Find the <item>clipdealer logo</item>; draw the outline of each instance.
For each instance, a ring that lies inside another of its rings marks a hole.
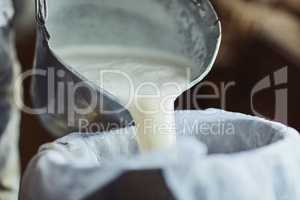
[[[272,119],[273,120],[281,122],[287,124],[288,122],[288,90],[287,86],[288,82],[288,67],[284,67],[270,74],[259,81],[253,88],[251,92],[251,109],[254,115],[266,118],[266,116],[265,116],[258,111],[257,110],[255,106],[259,102],[255,102],[254,99],[257,94],[263,92],[267,90],[273,90],[275,93],[275,100],[274,115]]]

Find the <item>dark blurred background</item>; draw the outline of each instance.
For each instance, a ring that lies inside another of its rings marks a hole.
[[[259,81],[269,76],[273,87],[257,92],[253,98],[252,104],[260,115],[273,120],[278,120],[275,116],[276,110],[284,110],[287,105],[287,121],[279,119],[281,121],[300,131],[300,109],[298,104],[300,80],[300,0],[213,0],[212,3],[215,7],[222,23],[223,35],[221,47],[218,57],[213,69],[203,82],[181,96],[176,105],[178,109],[221,108],[226,110],[254,115],[253,109],[251,109],[251,91]],[[18,55],[24,71],[32,68],[35,43],[35,32],[33,23],[33,5],[30,0],[25,0],[16,8],[20,16],[17,20],[16,30]],[[22,118],[21,137],[20,142],[22,167],[23,171],[28,162],[37,151],[40,145],[55,140],[41,125],[37,117],[23,113]],[[276,86],[274,82],[274,72],[281,69],[288,69],[287,83]],[[29,92],[30,80],[26,80],[24,87],[24,96],[26,105],[30,105],[31,101]],[[287,98],[283,97],[281,102],[276,102],[275,97],[277,89],[282,89],[288,92]]]

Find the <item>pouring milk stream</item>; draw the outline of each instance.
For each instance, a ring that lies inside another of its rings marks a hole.
[[[139,146],[142,151],[147,151],[155,149],[166,148],[176,143],[174,101],[182,92],[188,88],[190,82],[188,78],[188,70],[193,64],[183,57],[168,54],[163,52],[141,49],[126,48],[110,46],[106,47],[81,46],[80,48],[76,47],[70,47],[59,50],[60,57],[86,78],[99,86],[117,98],[119,102],[127,108],[134,119],[137,133],[137,139]]]

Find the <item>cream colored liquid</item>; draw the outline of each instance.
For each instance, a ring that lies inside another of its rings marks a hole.
[[[157,52],[152,52],[141,49],[126,49],[114,47],[105,48],[85,47],[79,48],[71,48],[59,50],[58,54],[64,61],[85,77],[97,84],[108,92],[115,96],[121,104],[127,108],[135,121],[137,133],[137,140],[141,150],[145,151],[160,148],[165,148],[176,143],[175,121],[174,110],[174,101],[184,90],[188,88],[189,81],[187,72],[191,64],[185,60],[177,57]]]

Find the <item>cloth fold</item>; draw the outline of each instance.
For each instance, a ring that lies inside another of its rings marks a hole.
[[[0,27],[4,27],[8,25],[10,21],[14,14],[13,4],[12,0],[1,0],[0,3]]]

